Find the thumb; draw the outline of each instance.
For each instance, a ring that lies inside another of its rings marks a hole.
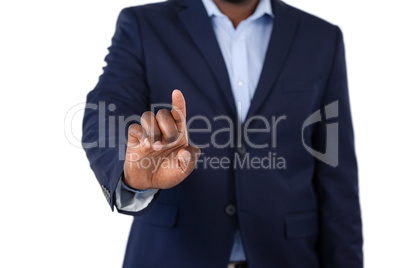
[[[197,161],[198,161],[200,154],[200,150],[198,147],[192,146],[186,146],[179,150],[178,154],[177,155],[182,172],[183,173],[187,176],[194,170]]]

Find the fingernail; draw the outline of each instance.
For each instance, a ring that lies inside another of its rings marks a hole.
[[[163,148],[163,144],[159,141],[155,141],[157,142],[153,143],[153,149],[156,151],[158,151],[162,149]]]
[[[148,138],[145,138],[144,141],[144,145],[146,148],[150,148],[151,145]]]
[[[180,155],[187,163],[191,158],[191,156],[190,152],[186,151],[182,151]]]

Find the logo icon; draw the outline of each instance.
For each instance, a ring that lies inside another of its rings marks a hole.
[[[321,110],[317,110],[306,119],[303,124],[302,129],[302,141],[303,145],[307,151],[317,159],[333,167],[337,167],[339,163],[339,127],[338,122],[330,123],[326,123],[326,141],[325,152],[320,152],[312,148],[305,143],[304,132],[305,128],[314,124],[322,121]],[[338,106],[338,101],[335,101],[325,106],[325,119],[327,120],[335,118],[338,118],[339,107]]]

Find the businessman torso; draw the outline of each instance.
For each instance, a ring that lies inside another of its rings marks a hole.
[[[272,1],[274,16],[274,26],[263,69],[245,121],[238,124],[236,109],[225,64],[208,16],[201,2],[181,0],[125,9],[121,14],[107,61],[108,65],[98,85],[87,99],[93,102],[105,101],[119,104],[115,114],[128,116],[150,110],[152,104],[169,103],[172,89],[179,88],[186,97],[189,140],[201,147],[202,154],[195,170],[184,182],[171,189],[162,191],[149,210],[135,218],[128,243],[124,267],[226,267],[230,255],[235,230],[241,230],[249,267],[328,267],[361,267],[361,239],[356,168],[353,146],[353,137],[348,100],[342,38],[338,28],[276,0]],[[339,165],[332,167],[315,159],[305,148],[303,143],[321,150],[326,142],[326,124],[303,128],[303,123],[314,112],[335,101],[339,104],[339,122],[344,129],[339,133]],[[118,173],[110,171],[112,178]]]

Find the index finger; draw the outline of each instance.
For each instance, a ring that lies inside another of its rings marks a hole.
[[[172,93],[172,109],[171,113],[176,123],[177,127],[179,133],[185,133],[186,129],[186,106],[184,97],[181,91],[176,89]]]

